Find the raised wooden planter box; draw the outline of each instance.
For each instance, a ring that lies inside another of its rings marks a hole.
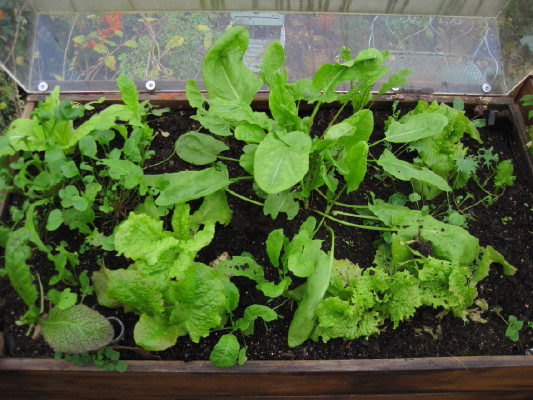
[[[533,355],[518,356],[490,356],[399,359],[304,361],[249,361],[244,365],[223,369],[214,367],[207,361],[184,362],[180,361],[128,361],[128,372],[108,372],[92,367],[76,367],[62,360],[0,358],[0,399],[157,399],[328,399],[448,399],[533,399]],[[469,106],[478,106],[508,111],[515,124],[516,155],[524,161],[533,182],[533,164],[523,144],[526,138],[523,120],[513,99],[497,97],[462,97]],[[143,96],[155,102],[176,107],[186,106],[183,94],[168,93]],[[409,103],[419,99],[428,100],[451,101],[453,97],[428,97],[409,94],[381,97],[377,106],[396,100]],[[44,96],[30,96],[26,115],[30,113],[34,103]],[[86,101],[101,97],[102,93],[82,96],[77,100]],[[104,94],[109,101],[119,100],[118,95]],[[259,107],[265,104],[266,96],[255,101]]]

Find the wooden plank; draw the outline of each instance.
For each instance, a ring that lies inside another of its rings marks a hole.
[[[103,388],[111,388],[125,397],[138,396],[149,398],[156,392],[158,396],[195,395],[204,398],[210,396],[332,396],[410,393],[476,392],[483,391],[518,392],[533,391],[533,356],[504,356],[500,357],[479,357],[371,360],[323,361],[251,361],[243,366],[224,369],[217,368],[205,362],[130,361],[127,373],[111,373],[91,368],[74,367],[64,361],[48,360],[8,359],[0,360],[0,393],[19,393],[22,389],[29,397],[38,393],[54,393],[64,391],[73,395],[100,396]]]
[[[519,110],[524,122],[526,126],[533,125],[533,118],[530,119],[528,116],[529,112],[533,110],[533,106],[523,106],[520,100],[523,96],[528,95],[533,95],[533,76],[529,76],[529,77],[525,79],[517,92],[515,96],[515,100],[518,105]]]
[[[527,400],[533,398],[533,392],[471,392],[465,393],[459,392],[455,393],[405,393],[391,394],[361,395],[357,394],[351,395],[347,395],[285,396],[212,396],[202,397],[203,400],[302,400],[308,399],[325,400],[408,400],[481,400]],[[149,397],[128,396],[126,400],[148,400],[152,399],[167,400],[198,400],[200,397],[193,395],[182,395],[178,394],[164,397],[155,394]],[[41,400],[73,399],[72,395],[57,392],[52,394],[46,394],[38,393],[33,398]],[[123,400],[127,397],[109,392],[99,396],[99,400]],[[8,397],[0,397],[4,400],[28,399],[27,394],[13,394]],[[94,397],[89,397],[82,394],[77,394],[75,400],[94,400]]]

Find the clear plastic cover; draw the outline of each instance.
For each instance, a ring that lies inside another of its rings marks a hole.
[[[33,4],[39,11],[23,0],[0,0],[0,44],[0,62],[28,92],[47,91],[59,84],[64,92],[117,91],[114,81],[121,73],[135,79],[141,89],[149,88],[156,91],[183,91],[187,80],[201,81],[201,67],[204,54],[214,41],[230,25],[246,25],[250,32],[250,44],[244,60],[251,69],[257,70],[264,48],[273,40],[279,41],[285,46],[287,71],[291,80],[309,78],[322,63],[335,61],[341,47],[346,46],[354,52],[370,47],[392,51],[388,62],[392,70],[412,69],[409,81],[401,90],[422,93],[465,94],[506,94],[532,70],[533,38],[530,0],[492,1],[427,1],[417,9],[420,14],[428,14],[431,10],[436,15],[400,15],[392,13],[413,12],[413,3],[401,1],[349,2],[306,2],[313,7],[302,9],[293,1],[260,2],[262,11],[241,10],[237,11],[146,11],[136,2],[128,1],[122,6],[115,1],[108,1],[105,7],[98,2],[67,2],[73,12],[57,11],[58,1],[33,0]],[[152,9],[169,10],[172,5],[154,0]],[[202,8],[221,9],[224,3],[206,2]],[[145,84],[149,81],[155,81],[155,89]],[[267,12],[267,8],[286,11]],[[119,11],[109,11],[112,4]],[[178,1],[175,6],[188,7]],[[383,14],[367,14],[368,10]],[[230,2],[236,8],[238,2]]]

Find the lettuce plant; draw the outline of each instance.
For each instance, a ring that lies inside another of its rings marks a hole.
[[[191,220],[195,218],[189,214],[190,207],[186,204],[174,207],[172,218],[172,231],[164,230],[162,221],[145,214],[131,214],[123,223],[119,225],[114,237],[114,246],[119,254],[123,254],[134,262],[126,268],[110,269],[103,266],[100,271],[94,272],[93,277],[99,302],[108,307],[123,306],[126,311],[132,311],[138,314],[139,318],[134,331],[135,341],[144,348],[150,350],[162,350],[174,345],[178,337],[188,334],[194,342],[209,334],[211,330],[223,324],[225,313],[230,312],[236,307],[235,295],[238,299],[238,290],[227,278],[206,265],[195,261],[196,253],[210,243],[215,233],[215,222],[208,223],[198,230],[191,230]]]

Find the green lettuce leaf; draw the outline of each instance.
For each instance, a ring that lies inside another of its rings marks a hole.
[[[172,296],[175,302],[170,318],[170,322],[178,327],[182,331],[188,333],[193,342],[198,343],[199,339],[209,335],[211,329],[217,328],[221,322],[221,311],[225,306],[224,285],[215,270],[203,264],[197,263],[189,266],[184,273],[183,279],[176,281],[172,288]]]

